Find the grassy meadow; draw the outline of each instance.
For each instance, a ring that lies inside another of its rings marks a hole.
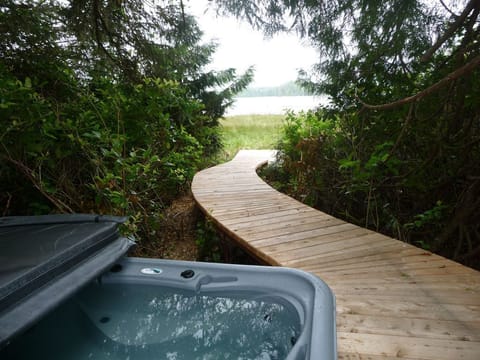
[[[285,115],[240,115],[223,118],[220,122],[221,124],[222,137],[224,148],[220,160],[229,160],[234,157],[237,151],[241,149],[274,149],[279,139],[281,129]]]

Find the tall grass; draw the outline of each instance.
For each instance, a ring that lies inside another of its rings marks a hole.
[[[222,153],[219,160],[230,160],[241,149],[274,149],[280,137],[280,133],[285,115],[242,115],[228,117],[221,120],[222,134],[222,139],[224,146]]]

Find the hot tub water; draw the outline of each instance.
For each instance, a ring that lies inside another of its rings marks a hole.
[[[269,297],[264,294],[252,292],[221,294],[194,292],[188,290],[139,284],[93,283],[39,323],[14,344],[10,345],[7,353],[15,354],[15,358],[82,359],[128,359],[132,360],[155,359],[179,360],[184,359],[257,359],[262,360],[285,359],[300,334],[301,326],[297,312],[292,305],[280,298]]]

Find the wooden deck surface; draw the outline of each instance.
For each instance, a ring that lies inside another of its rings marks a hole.
[[[225,233],[253,254],[269,264],[292,267],[312,272],[327,282],[336,295],[337,317],[337,335],[339,359],[475,359],[480,360],[480,272],[471,269],[426,251],[380,234],[348,223],[311,208],[271,188],[258,177],[255,169],[273,157],[273,151],[243,150],[230,162],[197,173],[192,184],[192,190],[198,205]]]

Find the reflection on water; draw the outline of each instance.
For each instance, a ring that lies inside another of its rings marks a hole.
[[[81,294],[76,302],[72,302],[38,325],[17,347],[11,347],[10,351],[17,351],[15,358],[21,353],[25,358],[37,357],[43,351],[47,352],[40,358],[59,359],[166,359],[170,360],[191,359],[285,359],[300,331],[298,316],[290,305],[255,295],[223,297],[197,294],[159,287],[140,285],[93,285]]]

